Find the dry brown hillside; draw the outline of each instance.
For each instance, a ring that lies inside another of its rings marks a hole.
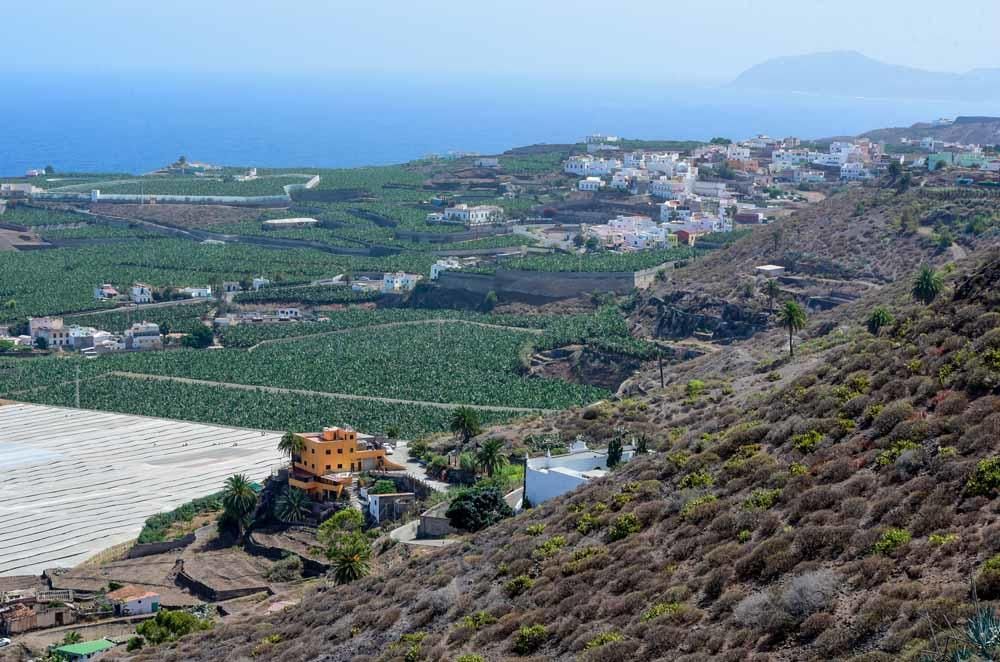
[[[170,648],[143,652],[138,660],[232,660],[255,659],[316,660],[734,660],[919,660],[952,625],[971,612],[969,580],[977,579],[980,599],[1000,599],[1000,266],[1000,251],[992,250],[966,262],[946,278],[946,288],[930,307],[895,299],[895,321],[876,336],[865,330],[863,316],[813,336],[797,359],[760,367],[759,359],[772,354],[777,338],[765,336],[751,350],[736,344],[697,361],[664,390],[561,415],[556,421],[567,429],[645,424],[658,433],[658,452],[637,459],[605,479],[480,532],[461,544],[422,557],[394,548],[381,555],[379,574],[346,586],[320,585],[296,608],[186,638]],[[725,377],[726,355],[736,367]]]

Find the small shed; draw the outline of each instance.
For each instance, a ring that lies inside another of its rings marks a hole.
[[[785,268],[778,265],[766,264],[768,265],[762,265],[755,267],[755,271],[758,275],[762,275],[769,278],[773,278],[785,274]]]
[[[107,593],[106,598],[114,607],[116,616],[126,616],[155,613],[160,609],[160,594],[139,586],[129,585]]]
[[[70,662],[78,662],[96,659],[100,657],[106,652],[116,646],[115,642],[107,639],[99,639],[97,640],[87,641],[74,644],[63,645],[54,649],[54,652],[61,658]]]

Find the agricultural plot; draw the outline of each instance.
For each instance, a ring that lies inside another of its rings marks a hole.
[[[180,351],[104,357],[101,362],[115,370],[190,378],[200,380],[433,402],[553,409],[589,403],[607,395],[602,389],[554,380],[522,377],[519,373],[520,348],[533,336],[527,332],[488,328],[464,323],[443,323],[351,330],[338,334],[258,347],[254,352],[227,350],[210,352]]]
[[[348,425],[369,433],[395,433],[405,438],[414,438],[427,433],[447,431],[453,408],[387,403],[361,399],[346,399],[290,393],[286,394],[216,386],[111,376],[84,381],[81,386],[81,408],[148,415],[174,419],[269,430],[317,430],[329,425]],[[73,405],[75,396],[73,384],[65,384],[40,390],[19,397],[21,401],[69,407]],[[518,414],[482,411],[479,419],[485,423],[497,423],[514,418]],[[217,487],[207,487],[198,496],[214,491]]]
[[[513,270],[557,272],[632,272],[655,267],[667,262],[692,258],[699,254],[695,248],[680,247],[671,249],[652,250],[630,253],[615,253],[610,251],[580,255],[555,255],[533,256],[508,260],[503,263],[503,268]]]
[[[156,286],[179,286],[200,285],[265,276],[277,283],[304,283],[345,272],[404,270],[425,273],[435,258],[427,253],[371,258],[333,255],[313,250],[278,250],[246,245],[204,245],[176,239],[158,239],[143,242],[141,251],[132,243],[112,244],[29,253],[7,252],[0,261],[0,323],[33,315],[59,314],[101,308],[93,299],[93,287],[106,281],[125,288],[138,280]]]
[[[150,308],[135,310],[119,310],[67,317],[65,322],[85,326],[89,326],[116,333],[122,333],[133,323],[143,321],[157,323],[161,328],[161,332],[188,333],[199,325],[203,325],[202,318],[206,316],[213,307],[212,304],[198,303],[172,306],[160,308]]]
[[[135,538],[147,517],[218,490],[227,476],[243,472],[260,481],[285,462],[275,447],[281,434],[228,427],[210,426],[152,418],[17,404],[0,406],[0,559],[0,576],[36,574],[47,568],[73,566],[104,549]]]
[[[307,175],[264,176],[248,181],[235,181],[227,178],[207,176],[203,177],[172,175],[151,175],[142,177],[95,182],[83,184],[61,186],[50,190],[57,192],[70,192],[89,191],[91,187],[96,187],[104,194],[211,196],[260,196],[285,195],[284,186],[305,183],[311,177]]]

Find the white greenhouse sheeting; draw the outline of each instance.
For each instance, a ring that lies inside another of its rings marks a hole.
[[[284,464],[277,447],[280,433],[226,427],[102,412],[22,404],[0,405],[0,576],[36,574],[47,568],[74,566],[104,549],[134,539],[148,516],[172,509],[192,499],[220,491],[227,476],[242,472],[259,481]]]

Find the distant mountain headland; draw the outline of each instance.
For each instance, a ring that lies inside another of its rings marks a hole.
[[[837,51],[776,58],[753,66],[738,76],[731,84],[734,88],[878,98],[934,99],[975,101],[1000,100],[1000,68],[978,69],[961,74],[931,71],[885,63],[852,51]]]

